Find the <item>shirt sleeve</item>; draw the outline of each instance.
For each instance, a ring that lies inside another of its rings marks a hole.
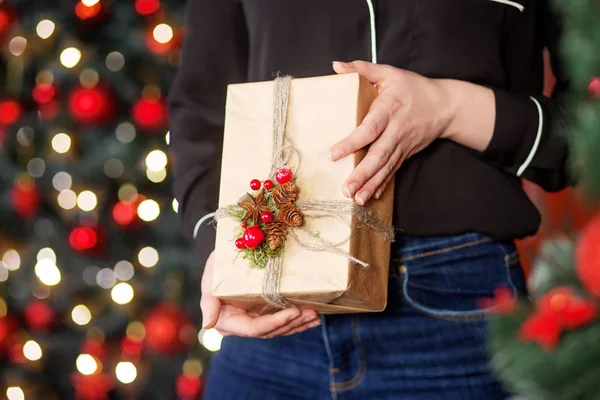
[[[506,90],[494,90],[496,105],[496,118],[493,136],[483,156],[508,172],[531,181],[550,191],[558,191],[574,183],[568,167],[569,146],[566,101],[569,85],[559,53],[559,43],[562,32],[562,22],[560,16],[550,8],[549,1],[535,2],[529,1],[528,6],[511,29],[506,46],[506,52],[509,80],[531,79],[531,75],[526,76],[520,71],[529,71],[532,65],[539,67],[542,52],[545,47],[550,55],[552,68],[557,80],[555,88],[551,98],[535,93],[516,93]],[[540,87],[540,80],[532,83]]]
[[[181,64],[169,94],[169,103],[171,127],[170,157],[174,180],[173,187],[175,196],[179,203],[179,213],[182,223],[183,234],[193,244],[203,263],[214,248],[215,230],[211,223],[211,214],[217,209],[227,84],[245,81],[247,76],[248,42],[242,7],[239,0],[189,0],[186,15],[186,33],[183,44]]]

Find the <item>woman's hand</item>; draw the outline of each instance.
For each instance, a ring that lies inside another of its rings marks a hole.
[[[200,304],[203,316],[203,329],[216,328],[223,336],[231,335],[269,339],[278,336],[285,336],[295,334],[320,325],[320,320],[315,310],[286,309],[273,314],[261,316],[252,316],[243,309],[229,305],[222,304],[220,300],[212,295],[212,281],[214,266],[214,251],[207,260],[202,280],[202,296]]]
[[[359,205],[363,205],[372,197],[379,198],[387,185],[405,160],[428,146],[437,138],[446,138],[479,150],[484,150],[492,136],[495,113],[493,92],[486,88],[468,83],[454,80],[430,79],[414,73],[387,65],[379,65],[361,61],[356,61],[349,63],[333,62],[335,73],[357,72],[378,87],[379,93],[361,125],[346,138],[332,146],[329,152],[330,159],[335,162],[370,144],[366,156],[350,175],[343,187],[344,195],[355,200]]]

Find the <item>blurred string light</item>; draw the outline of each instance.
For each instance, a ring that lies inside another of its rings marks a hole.
[[[71,175],[66,172],[62,171],[57,173],[56,173],[52,181],[53,187],[60,192],[61,191],[67,190],[71,188],[72,184],[72,179]]]
[[[64,153],[68,152],[71,146],[71,137],[64,133],[57,133],[52,139],[51,144],[54,151],[60,154],[64,154]]]
[[[36,85],[43,84],[53,84],[54,79],[54,75],[52,71],[48,70],[41,70],[36,76]]]
[[[61,64],[67,68],[73,68],[78,64],[81,59],[81,54],[80,50],[74,47],[70,47],[65,49],[61,52],[60,57]]]
[[[134,268],[132,264],[125,260],[117,262],[114,268],[114,274],[116,278],[122,281],[129,281],[134,275]]]
[[[82,273],[82,278],[85,283],[90,286],[97,284],[97,280],[96,280],[98,272],[100,269],[93,265],[92,265],[85,267]]]
[[[118,140],[123,143],[130,143],[135,139],[136,133],[135,127],[131,123],[127,122],[122,122],[124,123],[119,124],[116,129],[115,134]]]
[[[134,297],[134,292],[132,287],[128,283],[122,282],[114,286],[111,292],[111,297],[114,302],[120,305],[123,305],[131,302]]]
[[[147,15],[151,14],[155,12],[159,9],[160,5],[160,4],[159,0],[136,0],[135,5],[135,10],[141,15]]]
[[[125,60],[124,55],[117,51],[115,51],[108,54],[105,60],[106,65],[109,70],[115,72],[119,71],[123,68],[125,64]]]
[[[80,354],[76,360],[76,367],[79,372],[84,375],[91,375],[95,373],[99,368],[98,362],[94,357],[89,354]]]
[[[134,185],[130,184],[124,184],[119,188],[118,193],[118,197],[120,201],[134,201],[138,195],[138,193],[137,189]]]
[[[17,37],[12,38],[9,42],[8,48],[10,53],[16,56],[19,56],[24,53],[25,50],[27,46],[27,41],[24,37],[20,36],[15,36]]]
[[[115,369],[115,373],[118,380],[123,383],[126,384],[132,383],[136,378],[137,376],[137,371],[135,365],[130,362],[119,362]]]
[[[60,271],[56,265],[55,262],[49,259],[41,259],[36,263],[35,268],[35,273],[39,279],[42,283],[48,286],[54,286],[61,282],[61,275]]]
[[[28,162],[27,166],[27,170],[30,175],[35,178],[39,178],[43,176],[44,175],[46,166],[44,160],[40,158],[33,158]]]
[[[24,344],[23,349],[23,353],[25,357],[26,358],[31,361],[36,361],[42,358],[42,350],[39,344],[33,340],[29,340]]]
[[[156,171],[148,169],[146,173],[148,180],[154,183],[158,183],[162,182],[166,179],[167,173],[166,169],[164,167],[163,169]]]
[[[4,318],[7,314],[7,305],[4,299],[0,298],[0,318]]]
[[[6,395],[8,400],[25,400],[25,396],[23,391],[20,387],[16,387],[15,386],[11,387],[8,387],[6,391]]]
[[[81,304],[74,307],[71,313],[72,320],[78,325],[82,326],[86,325],[91,321],[92,317],[90,310],[84,305]]]
[[[81,0],[81,3],[86,6],[89,7],[91,7],[99,3],[99,0]]]
[[[99,75],[97,71],[93,69],[89,68],[87,68],[81,72],[79,77],[80,83],[83,87],[90,89],[94,88],[98,83],[99,81]]]
[[[203,366],[201,361],[197,359],[189,359],[184,362],[182,369],[183,374],[190,376],[201,376],[203,372]]]
[[[70,210],[74,208],[77,204],[77,195],[71,190],[69,189],[61,191],[58,195],[58,203],[60,207],[66,210]]]
[[[36,260],[38,261],[46,259],[51,261],[55,264],[57,260],[56,255],[53,249],[49,247],[47,247],[40,250],[39,250],[36,256]]]
[[[17,137],[17,142],[22,146],[27,147],[31,145],[33,141],[35,135],[35,131],[32,128],[28,127],[21,127],[17,132],[16,139]]]
[[[207,330],[201,330],[198,334],[198,339],[201,344],[208,350],[214,352],[220,350],[223,336],[215,329],[211,329]]]
[[[4,253],[3,258],[2,256],[2,261],[5,267],[10,271],[15,271],[19,269],[20,268],[21,260],[19,255],[17,251],[13,249],[10,249]]]
[[[139,251],[138,256],[138,260],[141,265],[147,268],[154,267],[158,263],[159,259],[159,254],[157,250],[152,247],[144,247]]]
[[[169,25],[165,23],[161,23],[156,26],[153,31],[153,36],[156,41],[157,42],[163,44],[168,43],[173,37],[173,29]]]
[[[92,211],[97,205],[97,197],[93,192],[89,191],[82,191],[77,197],[77,204],[80,209],[84,211]]]
[[[138,215],[143,221],[150,222],[155,220],[160,214],[160,207],[156,201],[150,199],[146,199],[139,204],[138,209]]]
[[[108,268],[104,268],[97,272],[96,281],[99,286],[104,289],[109,289],[113,287],[116,283],[116,278],[114,272]]]
[[[104,171],[107,176],[114,179],[118,178],[123,175],[124,171],[124,166],[122,161],[118,159],[114,158],[106,161],[104,165]]]
[[[146,330],[145,326],[142,322],[138,321],[133,321],[131,322],[130,322],[126,329],[126,335],[127,337],[136,339],[138,341],[143,341],[146,335]]]
[[[174,198],[172,203],[172,207],[174,211],[174,212],[178,213],[179,203],[176,198]]]
[[[101,6],[98,0],[92,1],[94,0],[82,0],[76,5],[75,9],[75,13],[77,17],[83,20],[89,19],[94,17],[100,12]]]
[[[147,169],[154,171],[158,171],[163,170],[166,166],[168,161],[167,156],[162,150],[152,150],[147,156],[145,160],[146,165]]]
[[[46,19],[39,22],[36,27],[36,31],[38,36],[43,39],[47,39],[54,33],[55,27],[55,23],[50,20]]]
[[[169,130],[165,136],[165,140],[167,145],[171,144],[170,143],[170,132]]]
[[[0,262],[0,282],[4,282],[8,279],[9,275],[9,274],[8,270],[3,262]],[[3,317],[2,312],[2,301],[0,298],[0,318],[2,318]]]

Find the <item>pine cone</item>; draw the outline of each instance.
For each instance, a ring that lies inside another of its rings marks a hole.
[[[278,186],[273,189],[272,194],[273,201],[276,206],[280,208],[286,204],[290,203],[296,199],[298,194],[298,189],[295,182],[291,181],[284,184]]]
[[[267,241],[270,249],[274,251],[275,250],[284,243],[287,235],[287,231],[288,227],[284,222],[276,218],[271,223],[267,224],[266,230],[267,236]]]
[[[301,212],[297,207],[290,203],[289,203],[282,206],[279,210],[278,216],[280,220],[284,222],[288,225],[292,227],[297,227],[303,224],[303,216]]]

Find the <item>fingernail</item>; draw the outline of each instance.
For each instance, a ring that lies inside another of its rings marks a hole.
[[[356,201],[359,205],[364,206],[369,197],[369,193],[365,192],[362,192],[356,196]]]
[[[348,192],[348,197],[352,197],[355,193],[358,188],[358,185],[355,183],[351,183],[347,186]]]
[[[346,63],[339,61],[333,61],[332,63],[333,67],[342,67],[346,65]]]
[[[335,161],[341,157],[342,153],[339,149],[332,149],[328,152],[328,156],[331,162]]]
[[[378,190],[375,195],[375,197],[374,195],[375,199],[379,200],[379,199],[381,195],[381,190]]]
[[[320,319],[308,325],[309,328],[313,328],[318,326],[321,325],[321,321]]]

